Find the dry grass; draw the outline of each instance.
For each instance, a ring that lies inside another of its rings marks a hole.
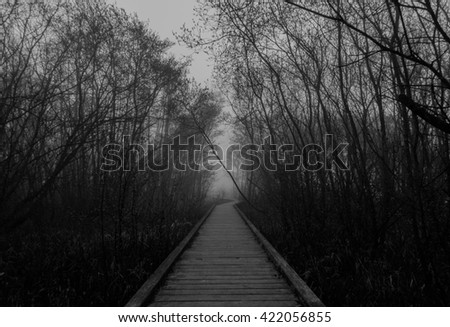
[[[403,241],[398,240],[398,235],[390,235],[379,255],[375,256],[365,246],[352,247],[350,242],[334,227],[312,229],[307,241],[291,236],[286,236],[279,221],[275,217],[269,221],[263,218],[248,206],[242,203],[241,207],[253,222],[299,274],[327,306],[450,306],[450,279],[449,258],[442,255],[439,265],[439,276],[433,276],[432,284],[425,282],[422,268],[413,247]]]

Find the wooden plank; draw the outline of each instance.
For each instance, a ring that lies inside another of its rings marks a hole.
[[[237,254],[229,253],[225,254],[221,253],[208,253],[206,252],[202,254],[200,253],[196,253],[192,254],[190,253],[185,256],[184,255],[184,259],[189,260],[191,259],[196,260],[202,260],[217,259],[220,254],[220,259],[223,260],[230,259],[235,260],[239,260],[244,259],[242,260],[251,259],[266,259],[266,256],[261,254],[262,255],[256,255],[251,253],[243,254]]]
[[[268,281],[272,279],[282,279],[275,275],[253,275],[249,274],[237,275],[205,275],[199,276],[195,274],[185,274],[183,275],[175,275],[177,276],[170,275],[167,280],[169,281],[176,280],[189,280],[214,281],[218,280],[229,281],[258,281],[263,282]]]
[[[178,265],[172,269],[174,273],[185,271],[186,272],[203,272],[207,273],[212,272],[212,273],[217,272],[223,272],[223,266],[199,265]],[[256,267],[250,267],[245,271],[250,272],[272,272],[277,270],[271,267],[261,266],[263,265]],[[242,265],[234,265],[232,266],[225,266],[227,269],[227,271],[234,272],[242,272],[242,268],[246,267]]]
[[[213,259],[208,260],[196,260],[194,259],[189,262],[194,263],[198,266],[219,267],[227,268],[227,264],[229,266],[233,265],[234,266],[241,266],[243,270],[244,268],[245,270],[245,260],[219,260],[221,261]],[[265,264],[266,265],[271,264],[269,260],[262,261],[250,261],[249,259],[248,264],[250,265],[261,266]],[[238,264],[242,262],[242,264]]]
[[[269,242],[249,220],[244,213],[240,210],[235,203],[234,207],[258,239],[261,244],[267,252],[269,256],[285,276],[290,283],[294,288],[302,301],[302,304],[306,306],[310,306],[321,307],[325,305],[322,302],[307,285],[298,275],[295,271]]]
[[[261,252],[261,248],[253,247],[249,245],[243,244],[238,244],[239,248],[223,247],[215,247],[211,246],[210,251],[206,252],[217,254],[221,254],[226,253],[234,254],[259,253],[260,250]],[[192,249],[192,252],[205,253],[205,249],[208,245],[204,244],[201,248],[196,248],[198,247]],[[246,250],[241,250],[242,248],[246,248]]]
[[[167,282],[170,283],[175,282],[181,284],[192,284],[190,285],[199,284],[222,284],[225,282],[231,284],[256,284],[263,285],[267,284],[276,283],[284,280],[277,278],[270,278],[258,279],[244,278],[246,279],[240,278],[234,279],[230,278],[210,279],[189,279],[185,278],[181,279],[168,277]]]
[[[293,294],[290,290],[274,288],[264,289],[246,289],[244,288],[228,289],[172,289],[162,288],[158,294],[161,295],[223,295],[259,295],[257,294],[265,295],[269,295],[282,294],[291,295]]]
[[[197,264],[193,263],[180,265],[178,265],[173,269],[189,269],[195,267],[195,268],[212,269],[216,270],[221,269],[241,269],[241,270],[246,268],[248,267],[244,264],[224,263],[216,263],[212,264],[207,262],[200,262]],[[267,267],[267,262],[261,262],[261,263],[253,265],[252,266],[253,269],[262,269]]]
[[[180,301],[182,302],[187,301],[191,301],[195,302],[200,301],[261,301],[296,301],[296,296],[293,293],[289,294],[174,294],[176,295],[158,294],[157,300],[156,298],[154,302],[167,302],[171,301],[176,302]]]
[[[258,258],[262,257],[266,258],[267,257],[263,254],[265,253],[260,253],[260,251],[254,250],[246,250],[236,251],[225,249],[215,250],[201,249],[203,250],[197,249],[196,250],[192,250],[185,254],[184,258],[191,256],[216,257],[220,256],[220,258],[233,257],[239,256],[240,255],[243,257],[253,257]]]
[[[161,290],[222,290],[230,290],[243,289],[252,292],[253,290],[262,289],[266,290],[275,289],[279,290],[281,289],[290,291],[288,289],[284,288],[286,284],[280,281],[275,283],[265,284],[252,284],[234,283],[234,284],[223,282],[225,283],[209,284],[193,284],[173,283],[165,285]]]
[[[218,271],[222,270],[237,271],[241,271],[245,270],[250,272],[255,271],[263,271],[267,270],[270,271],[274,270],[274,268],[261,265],[254,266],[250,269],[246,270],[247,266],[243,265],[233,265],[231,264],[227,266],[226,264],[219,264],[213,265],[206,263],[202,263],[202,264],[177,266],[173,268],[173,272],[190,271]]]
[[[201,257],[193,258],[194,257],[188,258],[187,257],[188,255],[181,258],[180,257],[180,262],[192,262],[199,263],[202,261],[207,261],[220,263],[221,262],[229,263],[234,262],[236,263],[245,262],[249,264],[253,263],[264,262],[270,262],[267,257],[268,256],[260,256],[252,258],[250,258],[244,257],[246,258],[236,257],[231,258],[223,257],[213,257],[209,258],[205,257],[205,258]]]
[[[295,307],[299,305],[293,301],[175,301],[169,301],[167,302],[156,302],[151,304],[150,306],[155,307]]]
[[[196,276],[200,277],[215,276],[219,277],[224,278],[231,276],[262,276],[277,277],[281,275],[274,270],[270,271],[271,270],[261,272],[259,271],[240,271],[236,270],[232,271],[227,270],[225,271],[217,270],[213,271],[209,270],[205,270],[203,271],[176,271],[171,274],[171,276],[181,278],[195,275]]]
[[[126,305],[128,307],[132,307],[143,306],[149,298],[153,293],[156,288],[167,274],[169,270],[187,246],[199,229],[212,212],[215,206],[211,206],[211,207],[207,212],[200,220],[192,229],[189,233],[182,241],[169,255],[161,264],[144,284]]]

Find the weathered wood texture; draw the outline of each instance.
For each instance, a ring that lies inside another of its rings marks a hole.
[[[303,306],[308,306],[321,307],[325,305],[321,301],[300,277],[278,252],[250,221],[242,211],[235,205],[234,207],[255,235],[262,246],[265,250],[271,260],[286,278],[289,283],[293,288],[298,296]]]
[[[191,245],[179,258],[168,275],[163,286],[159,290],[151,302],[151,306],[297,306],[301,304],[292,288],[288,284],[283,276],[277,271],[250,229],[243,220],[230,202],[216,207],[199,230]]]
[[[213,205],[207,212],[193,228],[189,233],[173,251],[169,255],[160,265],[133,297],[126,305],[128,307],[137,307],[146,305],[148,301],[169,271],[172,266],[188,245],[192,240],[196,234],[199,229],[214,209]]]

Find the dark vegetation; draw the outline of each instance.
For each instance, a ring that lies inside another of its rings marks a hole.
[[[419,268],[420,263],[412,251],[408,252],[404,244],[395,244],[395,238],[390,239],[384,248],[385,254],[374,256],[370,253],[367,244],[361,244],[360,249],[353,249],[346,241],[345,237],[337,224],[325,230],[320,226],[314,226],[310,235],[300,239],[285,230],[280,218],[275,211],[265,216],[241,202],[241,207],[257,227],[296,271],[321,300],[328,306],[448,306],[448,285],[441,289],[426,289],[426,284],[419,284],[421,276]],[[446,279],[445,274],[440,274],[440,278]],[[444,256],[440,258],[445,262],[448,259]]]
[[[275,143],[293,145],[284,155],[288,162],[312,142],[326,149],[325,134],[333,135],[334,142],[350,144],[343,156],[350,169],[286,170],[280,159],[277,172],[266,169],[233,172],[248,203],[242,206],[255,223],[304,278],[326,305],[450,305],[450,116],[450,31],[449,6],[447,1],[346,1],[244,2],[228,1],[200,3],[197,13],[198,23],[193,30],[186,29],[178,38],[193,47],[207,51],[216,62],[215,77],[233,112],[229,122],[235,129],[235,142],[259,144],[269,135]],[[169,54],[170,41],[162,40],[134,16],[101,1],[79,2],[22,3],[2,1],[0,23],[0,305],[123,305],[205,211],[212,174],[207,171],[180,171],[170,168],[162,172],[135,169],[147,157],[155,157],[156,163],[164,162],[159,147],[178,135],[183,143],[194,134],[198,143],[205,145],[214,135],[222,108],[218,95],[187,78],[188,63]],[[100,168],[116,157],[130,158],[130,165],[112,172]],[[125,136],[130,141],[118,150],[103,153],[106,144],[121,144]],[[323,153],[315,152],[309,160],[325,160]],[[156,146],[146,151],[135,145],[148,143]],[[267,152],[256,153],[261,159]]]
[[[204,212],[205,208],[189,211],[189,215],[178,213],[177,217],[184,217],[182,223],[166,218],[167,224],[158,229],[150,223],[140,226],[140,236],[136,239],[126,234],[119,238],[107,233],[105,235],[106,240],[102,241],[98,224],[86,222],[96,220],[96,217],[83,217],[75,216],[70,218],[84,220],[81,226],[50,228],[38,233],[21,231],[9,238],[9,249],[3,252],[0,268],[3,274],[0,284],[2,291],[0,302],[1,306],[120,306],[125,304],[159,265],[190,230]],[[121,242],[120,249],[116,243]]]
[[[450,305],[450,149],[449,145],[450,71],[450,23],[448,1],[317,1],[268,2],[262,5],[255,2],[212,2],[198,8],[199,29],[186,29],[180,37],[189,45],[209,52],[216,62],[216,76],[234,111],[235,140],[241,144],[262,144],[265,137],[270,136],[274,143],[293,145],[284,155],[289,163],[294,155],[301,155],[303,146],[314,143],[326,149],[325,134],[333,135],[335,145],[343,141],[350,146],[342,155],[350,169],[329,169],[286,171],[282,160],[278,162],[278,172],[262,168],[249,172],[238,171],[236,176],[246,197],[252,205],[245,208],[255,223],[306,280],[326,305]],[[326,159],[324,153],[312,153],[309,158],[313,162]],[[268,151],[255,153],[262,158]]]
[[[211,181],[211,173],[204,171],[138,171],[136,167],[148,156],[154,156],[157,164],[163,161],[159,147],[177,135],[184,144],[189,136],[196,135],[197,143],[204,144],[202,133],[211,134],[220,113],[220,104],[216,95],[187,78],[188,63],[177,59],[168,53],[170,41],[162,40],[143,23],[117,7],[98,1],[87,2],[81,1],[42,2],[2,1],[0,21],[1,42],[0,111],[0,306],[53,306],[124,305],[150,274],[199,219],[210,203],[205,200]],[[129,165],[113,171],[101,170],[102,163],[110,164],[113,155],[129,159]],[[113,153],[104,153],[103,147],[108,144],[121,144],[126,135],[130,142]],[[134,143],[146,147],[147,142],[156,146],[146,152]]]

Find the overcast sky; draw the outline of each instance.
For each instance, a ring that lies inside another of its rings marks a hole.
[[[191,26],[194,18],[193,9],[196,4],[196,0],[163,0],[159,1],[139,0],[107,0],[107,2],[116,4],[130,13],[135,12],[141,20],[148,21],[150,28],[158,33],[162,39],[167,38],[173,42],[177,43],[175,38],[172,32],[179,32],[181,27],[185,22],[187,26]],[[170,51],[179,57],[184,56],[192,56],[193,60],[190,70],[193,77],[199,82],[206,83],[211,76],[212,70],[212,66],[208,61],[207,55],[203,54],[196,54],[191,50],[181,45],[175,44]]]
[[[208,60],[208,56],[202,53],[198,54],[182,45],[178,45],[172,32],[179,32],[182,25],[185,23],[188,27],[193,25],[194,14],[193,9],[196,4],[196,0],[163,0],[159,1],[139,0],[107,0],[108,2],[116,4],[130,13],[135,12],[141,20],[147,21],[151,29],[158,33],[162,39],[167,38],[176,43],[171,50],[177,57],[186,56],[192,56],[193,61],[190,70],[192,76],[196,81],[211,87],[213,83],[209,83],[207,79],[211,79],[212,69],[212,64]],[[217,174],[211,191],[211,195],[223,192],[230,197],[233,187],[233,183],[225,171],[221,170]],[[227,128],[223,126],[219,128],[225,131],[224,135],[216,139],[215,143],[220,145],[224,148],[230,144],[230,132]]]

